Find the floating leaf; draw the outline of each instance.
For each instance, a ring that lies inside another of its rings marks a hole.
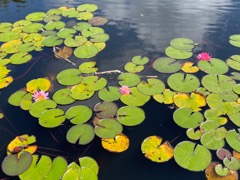
[[[108,19],[105,17],[96,16],[88,20],[89,23],[94,26],[99,26],[103,25],[108,22]]]
[[[148,95],[154,95],[160,93],[162,93],[163,92],[165,88],[165,84],[160,80],[158,79],[148,78],[147,81],[148,82],[142,81],[137,85],[137,89],[142,93]]]
[[[104,33],[104,29],[103,29],[99,27],[91,27],[87,30],[85,30],[81,31],[82,35],[85,37],[89,37],[95,34]]]
[[[174,48],[181,50],[187,50],[185,51],[189,50],[192,50],[195,46],[196,45],[194,41],[190,39],[186,38],[176,38],[170,41],[170,46],[172,46]]]
[[[165,141],[162,145],[162,138],[158,136],[149,136],[142,142],[141,146],[141,150],[143,154],[144,154],[146,158],[150,159],[151,161],[159,163],[168,161],[169,160],[173,157],[173,152],[174,152],[173,148],[168,141]]]
[[[74,35],[77,31],[74,29],[68,28],[64,28],[60,30],[57,34],[57,35],[59,38],[63,38],[64,39],[73,37]]]
[[[23,27],[23,31],[26,33],[36,33],[43,29],[44,25],[40,23],[34,23],[30,24],[26,26]]]
[[[229,172],[230,171],[226,168],[223,168],[222,164],[218,164],[215,166],[215,170],[218,175],[221,176],[225,177]]]
[[[188,141],[184,141],[176,145],[174,152],[174,156],[175,160],[179,166],[180,166],[191,171],[201,171],[205,169],[210,164],[212,157],[211,158],[211,153],[208,149],[201,145]]]
[[[95,11],[98,9],[97,5],[93,4],[81,4],[83,5],[79,5],[77,8],[78,12],[79,11],[94,12]]]
[[[235,171],[239,169],[240,165],[239,161],[235,158],[233,157],[232,156],[229,160],[226,156],[223,160],[224,165],[229,169]]]
[[[189,108],[180,108],[175,111],[174,110],[173,116],[174,122],[178,125],[184,128],[195,128],[199,126],[204,119],[202,114],[198,112],[193,112],[193,110]]]
[[[75,144],[78,140],[78,144],[83,145],[87,144],[93,140],[94,136],[95,136],[93,127],[91,125],[85,124],[79,124],[70,128],[67,133],[66,137],[69,143]]]
[[[234,46],[236,47],[240,47],[240,35],[238,34],[234,35],[232,35],[228,38],[230,38],[229,43]]]
[[[8,99],[8,103],[9,103],[14,106],[20,106],[21,101],[23,98],[23,97],[27,95],[27,92],[23,90],[18,90],[20,91],[17,91],[11,95]]]
[[[193,56],[193,53],[191,51],[179,50],[174,48],[170,46],[165,49],[165,54],[170,57],[176,59],[187,59]]]
[[[141,91],[140,93],[136,87],[132,87],[131,89],[130,87],[131,94],[125,94],[121,96],[120,100],[125,104],[131,106],[142,106],[147,102],[150,100],[150,96],[142,94]]]
[[[97,117],[101,119],[106,118],[110,118],[115,116],[118,110],[118,106],[115,103],[111,102],[105,102],[101,103],[98,103],[95,105],[93,110],[96,112]]]
[[[98,48],[95,46],[90,44],[86,45],[86,44],[79,47],[74,50],[74,55],[79,58],[91,58],[95,56],[96,56],[96,55],[98,52]]]
[[[26,17],[27,20],[32,21],[41,21],[46,17],[46,13],[44,12],[33,12],[35,13],[28,14]]]
[[[83,171],[84,168],[89,168],[93,170],[91,171],[94,171],[97,175],[99,171],[99,167],[97,163],[93,158],[86,156],[79,158],[79,163]]]
[[[240,55],[234,55],[232,56],[226,60],[226,62],[230,68],[231,67],[233,69],[240,71]]]
[[[8,32],[0,33],[0,42],[6,42],[20,38],[19,37],[19,33],[18,32],[14,32],[10,31]]]
[[[71,92],[70,96],[74,99],[79,100],[83,100],[91,98],[94,94],[94,91],[90,90],[87,89],[87,85],[85,84],[80,84],[73,86],[70,91],[71,91]]]
[[[136,85],[140,82],[140,78],[139,75],[130,73],[123,73],[118,76],[119,84],[122,86],[126,86],[131,87]]]
[[[129,63],[125,64],[124,68],[127,72],[134,73],[138,73],[144,70],[144,66],[140,65],[137,65],[131,62],[127,62]]]
[[[181,70],[185,72],[186,73],[195,73],[200,70],[199,69],[197,66],[193,66],[194,63],[192,62],[185,62],[182,67]]]
[[[84,73],[88,74],[93,73],[97,71],[99,69],[94,66],[96,66],[96,62],[95,61],[92,61],[83,63],[79,66],[79,70],[83,73]]]
[[[200,61],[198,62],[198,66],[200,69],[201,70],[205,72],[205,73],[212,74],[224,74],[229,71],[227,70],[229,69],[227,64],[223,61],[219,59],[213,58],[211,58],[210,61]]]
[[[12,40],[5,43],[1,46],[2,53],[3,52],[5,52],[9,54],[12,53],[17,53],[19,50],[19,45],[22,44],[22,41],[18,39],[16,40]]]
[[[133,106],[122,106],[117,112],[117,120],[122,124],[126,126],[134,126],[139,124],[143,122],[145,118],[145,114],[143,110],[140,108]]]
[[[87,122],[92,116],[92,111],[89,107],[82,105],[77,105],[79,106],[74,106],[68,109],[65,115],[68,120],[70,120],[71,123],[76,124],[81,124]]]
[[[235,132],[237,131],[233,129],[233,130],[228,131],[226,138],[227,143],[229,144],[231,148],[232,148],[238,152],[240,152],[240,136],[239,132]]]
[[[122,133],[121,133],[117,135],[113,138],[103,138],[101,141],[101,145],[102,143],[103,148],[111,152],[118,153],[122,152],[127,150],[129,146],[129,138],[125,135]]]
[[[56,159],[55,157],[52,163],[52,166],[49,172],[46,177],[46,180],[61,179],[65,172],[66,172],[67,168],[67,162],[64,158],[60,157],[56,157]]]
[[[98,33],[90,35],[90,41],[93,42],[105,42],[109,39],[109,35],[105,33]]]
[[[175,94],[176,96],[176,92],[174,92],[169,89],[165,89],[162,94],[157,94],[153,95],[153,97],[157,102],[167,104],[172,104],[173,102],[173,98]]]
[[[107,80],[104,78],[100,78],[100,80],[98,76],[87,76],[86,78],[85,76],[81,83],[86,85],[88,90],[91,91],[97,91],[104,88],[107,84]]]
[[[3,78],[0,79],[0,89],[7,87],[11,82],[12,84],[13,78],[10,76]]]
[[[65,27],[65,23],[61,21],[58,21],[56,22],[51,21],[49,22],[43,27],[47,30],[55,30],[53,29],[59,30]]]
[[[5,32],[7,32],[11,30],[13,25],[12,24],[7,22],[2,22],[4,23],[0,23],[0,33]]]
[[[60,21],[61,20],[61,16],[59,15],[47,15],[44,19],[43,21],[47,23],[56,21]],[[62,28],[66,25],[64,23],[64,26]],[[60,27],[60,29],[61,29],[61,28]]]
[[[92,25],[86,22],[80,22],[73,26],[74,29],[78,31],[88,30]]]
[[[48,47],[52,47],[57,46],[63,43],[63,40],[56,36],[50,36],[46,38],[43,40],[43,42],[44,46]]]
[[[34,93],[38,90],[47,91],[48,91],[51,85],[50,81],[46,78],[36,78],[38,79],[34,79],[30,81],[26,84],[27,90],[29,92],[33,94]]]
[[[9,176],[16,176],[23,173],[24,172],[29,168],[32,162],[32,155],[30,153],[26,152],[22,152],[19,157],[17,154],[11,154],[5,157],[2,163],[2,168],[3,172]]]
[[[62,15],[65,17],[70,17],[68,18],[77,17],[79,13],[75,8],[74,8],[70,8],[62,12]]]
[[[200,139],[202,134],[200,130],[194,131],[194,128],[189,128],[186,133],[188,137],[189,138],[193,140],[199,140]]]
[[[73,40],[73,38],[67,38],[64,40],[64,44],[69,47],[77,47],[83,45],[87,42],[87,38],[83,36],[75,36]]]
[[[200,85],[199,79],[195,76],[190,74],[178,73],[174,73],[176,74],[172,74],[168,79],[167,82],[171,89],[176,90],[174,91],[185,92],[191,92],[197,89]]]
[[[57,91],[53,94],[53,97],[52,97],[54,101],[58,104],[63,105],[67,105],[72,103],[75,102],[75,99],[71,98],[70,93],[71,93],[70,89],[66,88],[62,89],[61,89]]]
[[[29,54],[25,52],[18,52],[20,53],[16,53],[11,56],[10,57],[9,59],[11,60],[11,64],[22,64],[27,62],[32,59],[32,55]]]
[[[83,76],[81,76],[81,74],[80,70],[72,68],[70,69],[66,69],[57,74],[56,79],[57,77],[57,79],[60,84],[69,86],[71,85],[75,85],[81,82],[83,78]]]
[[[118,134],[122,132],[123,128],[122,126],[117,120],[108,118],[107,119],[103,119],[97,122],[97,124],[95,126],[95,130],[94,130],[96,135],[101,138],[113,138]]]
[[[60,58],[58,59],[63,59],[63,58],[67,59],[71,56],[73,51],[71,47],[64,46],[63,48],[59,48],[55,55],[55,57]]]
[[[15,22],[14,24],[13,22],[13,27],[19,27],[28,25],[32,23],[31,21],[24,19],[25,20],[20,20]]]
[[[227,149],[221,148],[219,148],[216,152],[217,157],[221,160],[223,160],[226,156],[229,160],[232,156],[231,151],[230,153]]]
[[[155,60],[153,64],[153,68],[159,72],[164,73],[174,73],[180,70],[181,68],[181,64],[179,62],[172,58],[166,57],[161,57],[163,58],[159,58]]]
[[[121,94],[118,87],[110,86],[107,88],[109,89],[105,88],[101,89],[98,93],[98,97],[102,100],[108,102],[112,102],[118,100],[121,96]]]
[[[44,127],[49,128],[53,128],[61,125],[65,120],[64,111],[62,109],[56,108],[58,109],[50,109],[43,112],[41,114],[39,118],[39,124]]]

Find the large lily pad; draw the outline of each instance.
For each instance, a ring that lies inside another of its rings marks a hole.
[[[186,38],[176,38],[170,41],[170,46],[177,49],[182,50],[187,50],[185,51],[189,50],[192,50],[195,46],[196,45],[194,41],[190,39]]]
[[[81,82],[83,78],[81,75],[81,74],[80,70],[72,68],[70,69],[66,69],[58,73],[56,77],[59,83],[63,85],[69,85],[67,86],[74,85],[75,85]]]
[[[115,103],[111,102],[104,102],[102,103],[98,103],[94,106],[94,110],[96,113],[97,117],[101,119],[106,118],[110,118],[115,116],[117,112],[118,108],[118,107]]]
[[[63,43],[63,40],[56,36],[51,36],[47,37],[47,38],[43,40],[43,44],[48,47],[52,47],[57,46]]]
[[[96,16],[92,18],[87,21],[94,26],[99,26],[103,25],[108,22],[108,19],[105,17]]]
[[[12,55],[9,59],[11,60],[11,64],[22,64],[27,62],[32,59],[32,55],[29,54],[25,52],[18,52],[20,53],[16,53]]]
[[[91,91],[97,91],[102,89],[107,85],[107,81],[106,79],[102,77],[103,78],[99,78],[98,76],[87,76],[86,78],[85,76],[81,83],[86,85],[88,90]]]
[[[229,67],[231,67],[233,69],[240,71],[240,55],[234,55],[232,56],[226,60],[227,63]]]
[[[197,89],[200,85],[199,79],[195,76],[191,74],[178,73],[174,73],[176,74],[172,74],[168,79],[167,82],[171,89],[176,90],[174,91],[185,92],[191,92]]]
[[[235,34],[237,35],[232,35],[228,38],[230,38],[229,43],[234,46],[236,47],[240,47],[240,34]]]
[[[26,84],[27,90],[27,91],[31,93],[35,93],[37,90],[48,91],[51,85],[50,81],[46,78],[36,78],[38,79],[34,79],[30,81]]]
[[[77,105],[79,106],[74,106],[70,108],[67,110],[65,115],[68,120],[70,120],[71,123],[76,124],[81,124],[87,122],[92,116],[92,111],[89,107],[82,105]]]
[[[229,69],[227,64],[223,61],[219,59],[213,58],[211,58],[210,61],[200,61],[198,62],[198,66],[200,69],[201,70],[205,72],[205,73],[212,74],[224,74],[229,71],[227,70]]]
[[[77,10],[81,12],[84,11],[89,12],[93,12],[97,10],[98,8],[98,6],[94,4],[81,4],[83,5],[79,5],[77,8]]]
[[[188,108],[179,108],[181,109],[177,109],[173,114],[173,118],[175,122],[175,123],[184,128],[195,128],[199,126],[203,120],[204,119],[202,114],[199,112],[193,112],[192,109]]]
[[[231,147],[238,152],[240,152],[240,134],[238,129],[238,133],[236,130],[231,130],[229,131],[228,132],[226,138],[227,143],[231,146],[229,147]]]
[[[95,61],[92,61],[83,63],[79,66],[79,70],[83,73],[87,74],[94,73],[99,69],[94,66],[96,66],[96,62]]]
[[[67,133],[66,137],[68,141],[69,142],[75,144],[78,140],[78,144],[83,145],[87,144],[93,140],[94,136],[95,136],[93,127],[91,125],[85,124],[79,124],[70,128]]]
[[[0,33],[0,42],[6,42],[20,38],[19,37],[19,33],[18,32],[14,32],[10,31],[8,32]]]
[[[166,48],[165,51],[166,55],[172,58],[177,59],[181,59],[179,60],[186,59],[187,59],[193,56],[193,53],[191,51],[179,50],[174,48],[170,46]]]
[[[91,58],[97,55],[98,51],[99,52],[97,47],[92,44],[87,44],[83,45],[79,47],[74,50],[74,55],[79,58]]]
[[[76,85],[72,87],[70,91],[71,91],[71,92],[70,96],[74,99],[79,100],[83,100],[91,98],[94,94],[94,91],[90,90],[89,91],[87,87],[89,87],[85,84],[81,84],[83,83]]]
[[[39,124],[44,127],[49,128],[53,128],[59,126],[65,121],[65,117],[64,112],[62,109],[57,108],[55,109],[51,109],[47,110],[42,113],[41,114],[39,118]]]
[[[74,29],[68,28],[64,28],[60,30],[57,34],[58,37],[61,38],[65,39],[66,38],[70,38],[74,36],[74,35],[77,31]]]
[[[140,78],[139,75],[130,73],[123,73],[118,76],[119,84],[122,86],[127,86],[131,87],[136,85],[140,82]]]
[[[24,172],[29,168],[31,164],[33,159],[31,154],[28,152],[22,152],[18,158],[18,154],[11,154],[5,157],[2,163],[2,168],[3,172],[9,176],[16,176],[23,173]]]
[[[108,118],[107,119],[103,119],[97,122],[96,127],[95,125],[95,130],[94,130],[96,135],[101,138],[113,138],[118,134],[122,132],[123,128],[122,126],[117,120]]]
[[[20,106],[21,101],[25,95],[26,96],[28,93],[27,92],[23,90],[18,90],[20,91],[17,91],[11,95],[8,99],[8,103],[9,103],[14,106]]]
[[[47,14],[44,12],[33,12],[35,13],[28,14],[26,17],[27,20],[32,21],[41,21],[45,18]]]
[[[143,110],[140,108],[133,106],[122,106],[117,112],[117,118],[120,123],[126,126],[134,126],[139,124],[143,122],[145,118],[145,114]]]
[[[52,99],[53,97],[53,99],[57,104],[64,105],[70,104],[74,102],[76,100],[72,98],[71,99],[70,93],[71,93],[69,88],[63,88],[65,89],[61,89],[57,91],[54,93]]]
[[[161,80],[157,79],[150,78],[146,80],[148,81],[147,82],[143,81],[140,82],[137,86],[138,90],[142,93],[148,95],[154,95],[160,93],[162,93],[164,91],[165,87],[165,85]]]
[[[141,150],[142,152],[145,156],[147,158],[154,162],[160,163],[165,162],[171,159],[173,156],[174,149],[173,148],[168,141],[165,141],[162,145],[162,138],[158,136],[149,136],[142,142],[141,146]]]
[[[98,93],[98,97],[104,101],[108,102],[112,102],[118,100],[121,96],[121,92],[120,94],[119,88],[113,86],[109,86],[108,89],[106,88],[101,89]]]
[[[153,64],[153,68],[159,72],[164,73],[174,73],[180,70],[181,68],[181,64],[179,62],[172,58],[166,57],[161,57],[163,58],[159,58],[155,60]]]
[[[212,159],[211,153],[208,149],[201,145],[188,141],[183,141],[176,146],[174,150],[174,158],[178,165],[182,167],[191,171],[201,171],[205,169],[210,163]]]

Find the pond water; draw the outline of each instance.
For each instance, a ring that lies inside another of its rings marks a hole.
[[[228,43],[229,36],[233,34],[239,34],[240,24],[239,20],[240,14],[240,1],[236,0],[197,0],[193,1],[187,0],[134,0],[96,1],[91,0],[86,3],[93,3],[98,5],[99,9],[95,14],[107,17],[109,21],[104,27],[105,31],[110,35],[110,39],[107,43],[107,47],[98,55],[92,59],[97,62],[100,71],[116,69],[123,70],[124,64],[130,60],[133,56],[144,54],[149,57],[151,62],[159,57],[164,56],[164,50],[168,45],[171,39],[179,37],[186,37],[194,40],[199,44],[194,50],[196,54],[191,60],[195,62],[196,56],[197,52],[207,51],[214,57],[224,60],[234,54],[238,54],[239,50]],[[0,159],[4,158],[6,154],[5,150],[7,145],[15,136],[25,134],[35,135],[37,139],[37,144],[39,147],[39,153],[53,155],[51,156],[60,155],[64,156],[70,161],[75,161],[80,157],[84,155],[93,157],[98,163],[100,167],[99,180],[126,180],[130,179],[134,180],[167,179],[205,179],[205,174],[187,171],[178,166],[172,158],[169,162],[161,164],[151,162],[142,155],[140,147],[143,140],[150,135],[157,135],[163,137],[163,139],[171,141],[173,146],[182,140],[187,139],[185,136],[185,130],[180,128],[173,122],[172,117],[173,110],[152,100],[143,107],[146,113],[146,121],[137,127],[124,129],[124,133],[130,138],[130,147],[126,152],[118,154],[109,153],[101,147],[99,138],[97,138],[89,145],[82,147],[70,145],[65,139],[65,136],[68,125],[53,129],[47,129],[40,127],[36,119],[30,116],[28,112],[23,111],[18,107],[11,106],[7,101],[9,96],[16,91],[25,86],[28,81],[35,78],[48,76],[54,79],[57,73],[64,69],[71,68],[72,65],[63,61],[54,59],[52,53],[51,49],[44,51],[50,56],[39,59],[36,63],[34,60],[24,65],[8,67],[12,70],[11,74],[15,79],[13,83],[8,87],[0,91],[0,108],[8,120],[1,120],[0,141],[1,148]],[[38,11],[47,11],[52,8],[57,8],[61,6],[70,6],[76,7],[81,4],[87,2],[78,0],[0,0],[0,22],[14,22],[21,19],[24,19],[27,14]],[[96,97],[89,102],[81,102],[81,104],[88,104],[91,108],[100,100]],[[150,66],[146,74],[151,75],[156,74],[156,71],[151,71]],[[76,64],[80,64],[77,59],[73,59]],[[8,177],[1,173],[0,178]],[[59,88],[59,85],[55,84],[55,89]],[[45,148],[51,148],[56,150],[50,150]],[[68,108],[62,107],[65,111]],[[7,128],[10,132],[6,131]]]

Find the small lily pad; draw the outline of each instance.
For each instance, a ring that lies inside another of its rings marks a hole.
[[[129,63],[125,64],[124,68],[127,72],[132,73],[138,73],[144,70],[144,66],[140,65],[137,65],[131,62],[127,62]]]
[[[215,166],[215,170],[218,175],[221,176],[225,177],[229,172],[230,171],[226,168],[223,168],[222,164],[219,164]]]
[[[11,60],[11,64],[23,64],[31,60],[32,59],[32,55],[31,55],[26,52],[18,52],[20,53],[16,53],[11,56],[10,57],[9,59]]]
[[[236,47],[240,47],[240,34],[234,34],[236,35],[232,35],[228,38],[230,38],[229,43],[234,46]]]
[[[81,124],[87,122],[92,116],[92,111],[89,107],[82,105],[77,105],[79,106],[74,106],[70,108],[67,110],[65,115],[68,120],[70,120],[71,123],[76,124]]]
[[[200,139],[202,134],[200,130],[194,131],[194,128],[189,128],[186,133],[188,137],[189,138],[193,140],[199,140]]]
[[[217,157],[221,160],[223,160],[226,156],[229,160],[232,156],[232,153],[231,152],[224,148],[219,148],[216,152]]]
[[[94,26],[101,26],[108,22],[108,19],[105,17],[96,16],[88,20],[89,23]]]

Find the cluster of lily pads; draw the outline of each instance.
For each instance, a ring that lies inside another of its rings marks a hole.
[[[83,145],[90,143],[96,136],[101,138],[103,148],[111,152],[122,152],[128,149],[130,139],[122,132],[125,126],[138,126],[145,120],[145,112],[140,108],[152,98],[158,102],[169,105],[174,105],[176,109],[173,114],[173,121],[179,126],[186,129],[186,134],[189,140],[180,142],[174,147],[168,141],[162,142],[162,138],[157,135],[148,136],[142,143],[141,149],[146,158],[159,163],[169,161],[173,156],[178,165],[191,171],[205,171],[207,178],[231,177],[238,179],[237,171],[240,167],[239,159],[240,153],[240,132],[238,128],[240,124],[240,101],[239,97],[240,91],[240,55],[233,55],[225,61],[217,58],[212,58],[208,53],[203,52],[194,57],[194,49],[198,44],[189,38],[174,38],[165,50],[166,56],[156,59],[152,66],[156,72],[156,76],[141,76],[141,72],[145,71],[145,66],[149,65],[149,57],[135,56],[124,67],[125,72],[114,70],[99,73],[95,61],[83,62],[78,67],[63,70],[57,74],[56,80],[63,87],[55,91],[52,87],[52,82],[47,78],[39,78],[31,80],[21,89],[10,96],[8,101],[11,105],[18,106],[22,109],[28,111],[33,117],[37,118],[40,125],[45,128],[55,128],[69,121],[72,125],[65,136],[69,143]],[[92,25],[103,25],[107,20],[100,17],[94,18],[92,14],[98,6],[91,4],[80,5],[77,9],[64,7],[51,10],[46,13],[33,13],[27,16],[25,20],[20,21],[16,24],[20,24],[30,21],[29,25],[25,24],[13,31],[15,25],[0,24],[5,31],[0,34],[0,41],[6,36],[5,43],[1,47],[1,66],[0,77],[5,78],[9,71],[5,66],[8,62],[15,62],[12,58],[15,54],[24,53],[16,59],[22,62],[21,57],[29,56],[28,51],[23,53],[21,49],[41,50],[43,46],[54,47],[64,43],[67,48],[76,47],[73,54],[80,58],[89,58],[93,57],[106,46],[104,42],[109,38],[100,27],[92,27]],[[2,168],[5,173],[11,176],[19,175],[20,178],[25,179],[43,168],[45,164],[52,160],[48,157],[43,155],[36,166],[38,155],[32,155],[38,147],[28,145],[35,142],[35,136],[22,135],[9,144],[8,153],[2,164]],[[44,173],[38,176],[51,178],[57,168],[62,175],[56,176],[65,179],[76,179],[82,176],[91,174],[91,179],[97,179],[98,167],[94,159],[80,160],[80,166],[75,163],[67,165],[66,160],[58,156]],[[59,15],[66,17],[73,17],[79,20],[89,20],[74,25],[72,29],[66,28],[64,22],[59,21]],[[100,102],[92,108],[85,105],[71,105],[77,101],[85,101],[97,96]],[[118,84],[113,84],[103,75],[107,73],[118,73],[116,80]],[[232,35],[229,41],[232,45],[240,47],[240,35]],[[212,151],[216,151],[217,155],[222,162],[212,162]],[[31,39],[31,45],[24,41],[25,36],[30,38],[32,36],[38,39]],[[9,50],[13,55],[8,59],[3,59],[5,54],[9,54]],[[233,149],[233,153],[223,147],[227,145]],[[205,75],[200,77],[196,75],[200,70]],[[161,77],[168,74],[166,83]],[[36,22],[46,20],[46,25]],[[56,55],[67,59],[62,53]],[[79,31],[79,36],[72,37]],[[118,108],[120,103],[125,105]],[[61,108],[68,107],[66,111]],[[60,30],[53,33],[52,30]],[[18,34],[22,34],[20,40]],[[8,30],[11,34],[6,34]],[[42,34],[37,33],[42,30]],[[18,45],[14,44],[18,40]],[[20,45],[25,45],[22,49]]]
[[[105,17],[95,16],[94,18],[93,12],[99,8],[94,4],[82,4],[76,8],[62,7],[56,9],[52,9],[47,12],[35,12],[27,15],[25,19],[13,23],[5,22],[0,23],[0,89],[8,86],[13,80],[12,76],[7,76],[10,71],[6,66],[8,63],[16,65],[25,63],[31,60],[33,51],[42,51],[44,47],[54,47],[64,45],[71,49],[74,48],[73,52],[76,57],[81,58],[92,58],[105,48],[106,44],[105,42],[109,39],[109,35],[105,33],[104,28],[98,27],[104,24],[108,21]],[[65,57],[59,56],[63,58]]]

